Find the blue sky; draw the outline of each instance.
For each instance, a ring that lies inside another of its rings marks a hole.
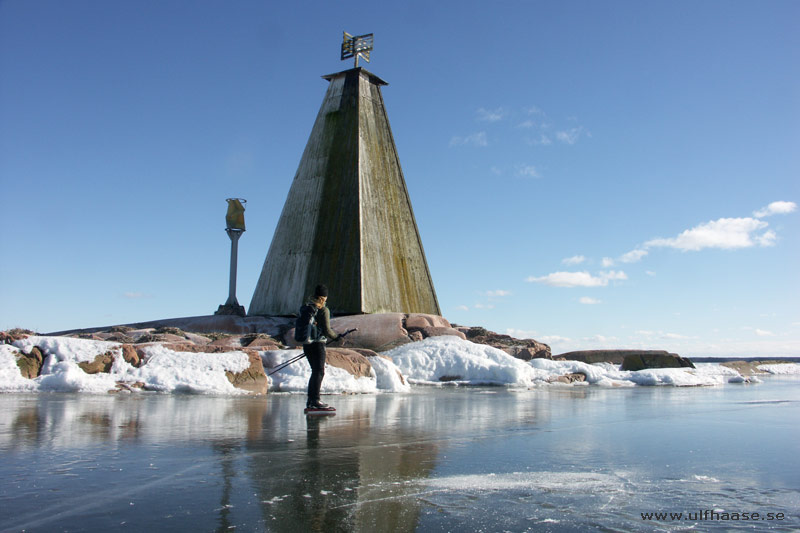
[[[390,83],[382,90],[442,312],[450,321],[548,341],[555,352],[606,347],[667,349],[685,355],[800,355],[800,210],[800,38],[796,29],[800,8],[796,1],[560,2],[395,2],[345,6],[334,2],[35,1],[1,0],[0,5],[0,247],[0,328],[21,327],[49,331],[212,313],[227,297],[229,240],[224,232],[225,197],[247,198],[247,230],[240,242],[238,300],[247,307],[284,201],[327,86],[320,76],[352,67],[338,58],[342,31],[375,34],[375,49],[367,68]]]

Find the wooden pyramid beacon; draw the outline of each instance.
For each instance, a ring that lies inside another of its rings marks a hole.
[[[329,84],[279,220],[248,310],[248,315],[291,315],[296,313],[318,283],[329,286],[331,296],[329,306],[334,314],[384,313],[388,312],[441,314],[389,123],[380,88],[387,83],[358,65],[358,56],[367,59],[373,35],[354,37],[345,34],[342,56],[344,60],[346,46],[355,51],[356,67],[323,77]],[[364,54],[365,39],[370,46]]]

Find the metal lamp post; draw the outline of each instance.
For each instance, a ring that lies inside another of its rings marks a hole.
[[[236,298],[236,288],[238,253],[238,243],[239,239],[245,230],[244,215],[246,200],[241,198],[227,198],[228,206],[226,217],[226,231],[231,241],[231,252],[229,286],[229,293],[227,301],[222,306],[221,304],[214,315],[231,315],[246,316],[246,312],[243,306],[239,304]]]

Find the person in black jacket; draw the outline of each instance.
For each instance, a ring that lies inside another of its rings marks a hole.
[[[313,317],[310,335],[303,345],[303,351],[308,361],[312,371],[308,386],[308,393],[307,408],[314,409],[333,409],[320,401],[320,390],[323,379],[326,356],[325,344],[329,340],[335,340],[340,337],[330,327],[330,313],[326,305],[328,294],[328,288],[321,284],[316,287],[313,295],[302,309],[301,313],[311,313]]]

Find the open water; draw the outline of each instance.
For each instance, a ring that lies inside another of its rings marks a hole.
[[[302,413],[305,397],[275,393],[261,398],[147,394],[128,395],[0,394],[0,531],[569,531],[800,530],[800,378],[771,376],[759,384],[732,384],[716,387],[553,387],[531,390],[496,388],[419,388],[411,393],[325,397],[339,409],[336,417],[306,418]]]

